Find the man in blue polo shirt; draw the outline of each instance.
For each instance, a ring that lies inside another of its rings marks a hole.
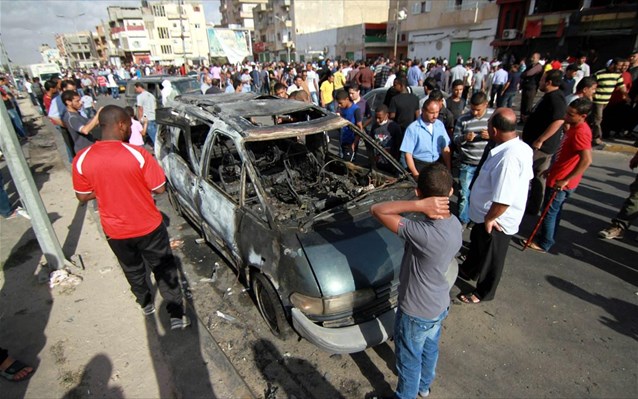
[[[422,110],[421,117],[409,125],[405,132],[400,151],[404,153],[407,166],[409,170],[416,179],[419,175],[419,172],[425,165],[440,161],[451,171],[451,164],[450,139],[442,122],[437,119],[440,109],[439,102],[431,99],[425,101]]]

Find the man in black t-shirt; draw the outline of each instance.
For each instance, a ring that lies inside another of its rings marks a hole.
[[[419,117],[419,100],[417,96],[407,91],[407,79],[404,77],[397,77],[394,82],[394,88],[399,94],[395,95],[390,102],[389,108],[390,118],[400,125],[402,132],[405,132],[408,126]]]
[[[541,174],[548,169],[553,155],[559,148],[564,120],[567,106],[564,95],[560,89],[563,73],[559,70],[552,70],[547,72],[541,89],[545,94],[529,115],[523,130],[523,141],[529,145],[534,150],[533,165],[534,177],[531,181],[529,196],[525,213],[536,215],[540,209],[545,189],[545,181]]]

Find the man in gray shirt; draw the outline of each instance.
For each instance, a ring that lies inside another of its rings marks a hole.
[[[429,394],[430,386],[434,379],[438,352],[438,344],[442,328],[442,322],[448,314],[450,286],[446,279],[446,273],[452,260],[462,245],[462,230],[458,219],[449,213],[449,197],[452,193],[452,175],[443,164],[435,163],[425,166],[419,173],[417,193],[420,199],[411,201],[395,201],[372,205],[371,212],[382,224],[405,240],[405,250],[401,266],[397,316],[395,322],[394,335],[398,381],[395,397],[401,399],[415,399],[418,393],[422,398]],[[416,220],[405,218],[400,214],[414,212],[424,214],[426,218]]]
[[[147,91],[142,83],[138,82],[135,85],[135,91],[137,94],[137,108],[138,120],[142,121],[145,115],[148,121],[147,134],[154,145],[157,129],[155,112],[157,104],[157,100],[152,94]]]
[[[468,213],[470,192],[470,184],[472,181],[476,170],[489,139],[488,126],[488,122],[494,110],[489,108],[487,96],[484,92],[479,92],[472,95],[470,102],[470,111],[460,117],[454,128],[453,141],[460,154],[459,179],[460,188],[458,208],[460,222],[465,226],[470,222]]]
[[[79,113],[83,106],[80,100],[80,95],[74,90],[66,90],[61,95],[61,99],[67,108],[63,115],[63,121],[71,136],[73,143],[73,149],[76,154],[81,150],[93,144],[96,140],[91,132],[98,126],[99,109],[95,116],[90,120]]]

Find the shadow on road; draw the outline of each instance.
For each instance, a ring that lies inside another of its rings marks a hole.
[[[379,370],[377,366],[373,362],[365,351],[354,353],[350,355],[350,356],[357,366],[363,375],[369,382],[373,389],[373,392],[366,394],[364,398],[371,398],[380,396],[383,397],[391,397],[394,391],[390,385],[386,380],[383,372]]]
[[[112,399],[124,399],[124,393],[120,387],[108,387],[113,371],[113,366],[109,358],[105,354],[100,354],[93,357],[89,363],[85,367],[80,382],[73,388],[64,395],[63,399],[77,399],[96,396]]]
[[[75,254],[79,241],[82,231],[82,227],[89,204],[85,202],[83,203],[78,201],[75,213],[70,225],[68,227],[68,232],[64,242],[62,246],[62,250],[66,257],[68,258]]]
[[[579,298],[601,308],[610,314],[611,318],[603,317],[599,318],[600,323],[607,326],[617,332],[638,341],[638,324],[635,317],[638,312],[638,306],[628,302],[615,298],[608,298],[598,294],[589,292],[570,282],[554,276],[546,276],[546,280],[553,286],[563,291]]]
[[[264,393],[264,398],[290,397],[294,395],[299,398],[326,398],[337,399],[343,397],[336,388],[332,386],[318,370],[309,362],[304,359],[289,357],[284,357],[270,341],[263,339],[259,339],[253,345],[252,349],[257,368],[268,383],[268,387]],[[280,395],[275,394],[279,387],[285,392]]]

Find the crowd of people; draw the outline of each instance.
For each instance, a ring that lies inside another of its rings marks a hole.
[[[399,381],[396,394],[399,398],[427,397],[434,378],[442,322],[448,314],[449,289],[444,277],[447,266],[460,250],[462,229],[471,229],[469,250],[460,259],[459,277],[476,283],[476,289],[459,294],[460,302],[474,305],[494,299],[504,266],[509,243],[526,214],[535,217],[544,209],[540,232],[536,239],[522,242],[524,246],[545,254],[554,246],[563,206],[592,162],[592,149],[603,144],[603,137],[632,135],[638,122],[638,50],[626,57],[609,60],[603,68],[593,74],[583,53],[562,61],[535,54],[519,62],[476,57],[465,61],[459,54],[453,67],[444,59],[394,61],[383,57],[373,61],[326,60],[320,63],[245,63],[235,66],[215,64],[190,70],[186,65],[168,70],[158,66],[129,66],[70,72],[67,78],[43,82],[26,79],[25,90],[33,101],[65,135],[69,158],[73,163],[74,189],[81,202],[97,198],[105,232],[145,315],[154,312],[141,256],[157,260],[150,266],[168,303],[172,329],[186,328],[190,322],[183,312],[174,264],[165,261],[171,257],[167,234],[150,194],[164,191],[164,176],[155,159],[139,148],[147,134],[154,140],[155,98],[140,84],[136,84],[137,110],[109,106],[96,111],[93,106],[98,95],[105,95],[117,76],[125,79],[164,73],[192,75],[200,82],[202,94],[251,92],[308,102],[337,113],[380,143],[417,181],[418,200],[376,204],[371,211],[383,225],[406,240],[406,251],[401,265],[399,307],[394,330]],[[124,214],[120,202],[123,195],[110,189],[98,165],[115,157],[121,160],[118,171],[124,180],[134,170],[140,183],[127,186],[132,197],[144,203],[148,217],[140,218],[138,205],[129,204],[136,214],[126,214],[124,219],[137,221],[127,226],[110,225],[109,214]],[[621,238],[638,213],[638,179],[630,186],[630,196],[610,226],[599,233],[601,238]],[[0,89],[18,136],[27,139],[17,104],[3,79]],[[340,154],[350,162],[357,156],[359,137],[350,126],[341,129]],[[386,88],[382,104],[373,110],[363,97],[374,88]],[[453,175],[458,178],[458,210],[453,217],[448,201],[453,191]],[[403,212],[422,212],[427,218],[417,221],[402,217]],[[104,142],[96,146],[92,133],[99,124]],[[520,111],[518,117],[511,106],[520,92]],[[415,93],[418,86],[424,87],[422,99]],[[638,152],[629,167],[638,167]]]

